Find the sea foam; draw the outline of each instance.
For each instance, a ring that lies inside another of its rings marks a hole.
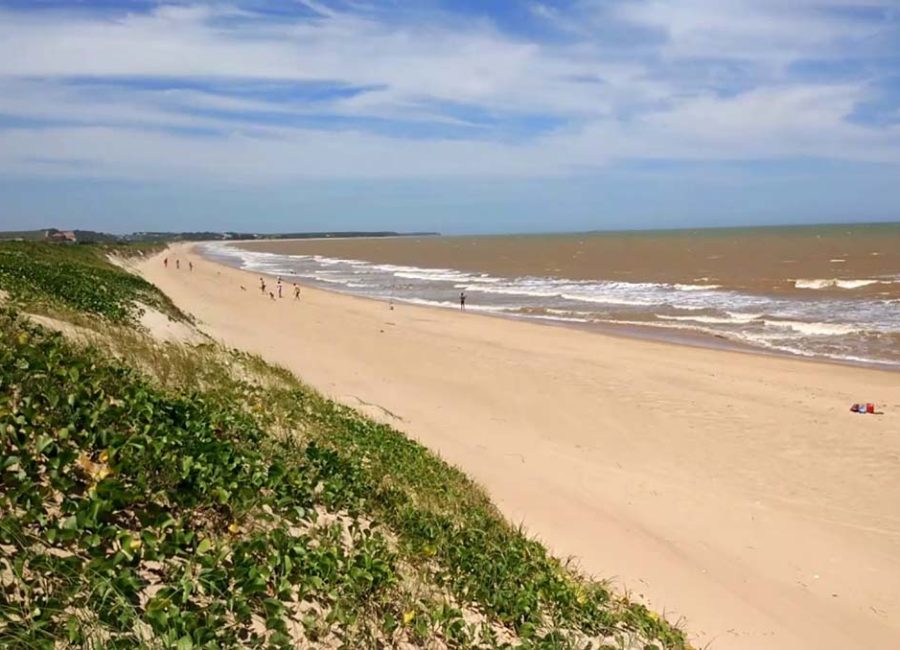
[[[830,288],[837,288],[850,290],[867,286],[878,283],[880,280],[868,279],[844,280],[836,279],[798,279],[794,280],[794,287],[800,289],[812,289],[816,290]]]
[[[747,345],[799,355],[882,363],[868,352],[886,354],[885,363],[900,358],[895,342],[900,330],[896,299],[874,298],[853,290],[879,283],[887,285],[900,281],[900,275],[861,279],[811,278],[792,280],[794,288],[805,290],[841,289],[840,294],[824,293],[816,296],[786,293],[760,294],[723,288],[714,278],[698,277],[691,283],[633,282],[614,280],[579,280],[543,276],[505,277],[445,268],[428,268],[313,255],[284,255],[240,249],[226,243],[202,244],[204,253],[253,272],[302,280],[324,288],[395,302],[458,310],[460,290],[468,293],[467,310],[535,320],[579,324],[612,324],[688,331],[723,338]]]

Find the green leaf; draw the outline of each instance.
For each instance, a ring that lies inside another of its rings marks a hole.
[[[45,434],[41,434],[38,438],[35,444],[36,446],[36,451],[41,454],[53,440],[51,437]]]

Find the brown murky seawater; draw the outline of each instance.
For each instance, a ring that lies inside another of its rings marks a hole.
[[[428,268],[447,268],[507,277],[543,276],[581,280],[609,280],[634,282],[718,284],[723,288],[763,293],[814,290],[843,294],[847,291],[832,280],[898,279],[900,272],[900,224],[879,225],[728,229],[553,235],[310,240],[249,242],[240,245],[245,249],[293,255],[313,255]],[[900,297],[900,282],[876,283],[853,289],[859,294]]]
[[[459,292],[466,292],[468,310],[589,327],[629,329],[680,340],[702,338],[771,351],[850,362],[884,364],[900,370],[900,224],[515,236],[340,239],[209,244],[206,253],[240,267],[363,296],[444,307],[458,307]]]

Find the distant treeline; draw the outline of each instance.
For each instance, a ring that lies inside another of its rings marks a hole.
[[[403,233],[391,231],[331,231],[325,232],[269,233],[213,232],[186,232],[182,233],[160,232],[139,232],[124,237],[134,241],[184,241],[258,239],[297,239],[330,238],[377,237],[406,236],[428,236],[440,234],[435,232],[419,232]]]
[[[53,228],[27,231],[0,231],[0,240],[53,241],[73,243],[165,242],[176,241],[292,239],[372,237],[409,236],[431,236],[440,234],[435,232],[420,232],[402,233],[391,231],[340,231],[322,232],[272,233],[210,232],[140,232],[124,235],[120,235],[84,230],[76,230],[66,231]]]

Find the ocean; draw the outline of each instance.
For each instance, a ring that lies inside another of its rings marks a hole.
[[[467,310],[511,317],[698,344],[724,345],[900,370],[900,224],[874,224],[534,235],[302,240],[204,243],[203,254],[222,262],[258,273],[370,298],[455,309],[460,291],[467,293]]]

